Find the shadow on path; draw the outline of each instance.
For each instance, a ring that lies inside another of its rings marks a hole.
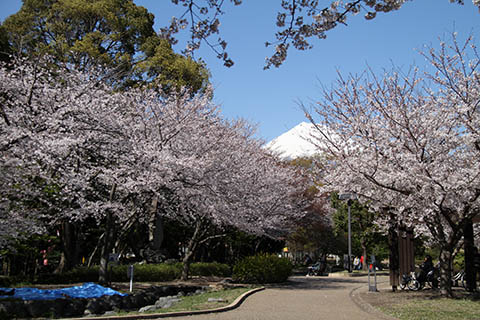
[[[327,290],[331,289],[333,290],[350,289],[359,286],[368,284],[367,277],[354,277],[344,278],[322,277],[293,276],[289,278],[287,282],[276,284],[266,285],[265,287],[267,288],[285,290]]]

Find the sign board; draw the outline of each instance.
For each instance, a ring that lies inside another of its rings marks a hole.
[[[377,285],[376,266],[376,260],[374,255],[371,255],[371,263],[369,264],[368,273],[368,278],[369,292],[377,292]],[[373,273],[373,281],[371,281],[371,273]]]
[[[110,253],[109,256],[108,260],[109,262],[118,263],[120,255],[119,253]]]

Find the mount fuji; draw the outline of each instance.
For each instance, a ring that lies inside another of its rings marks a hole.
[[[270,150],[280,155],[281,158],[286,159],[293,159],[301,157],[310,157],[315,155],[318,151],[314,144],[310,140],[314,137],[319,135],[319,132],[317,131],[312,123],[303,122],[274,139],[266,144],[265,148]]]

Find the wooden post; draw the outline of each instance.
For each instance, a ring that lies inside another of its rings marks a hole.
[[[414,271],[415,266],[414,261],[413,233],[413,229],[403,226],[399,226],[399,242],[398,240],[399,247],[399,272],[400,276],[404,274],[408,274],[409,272]]]
[[[391,214],[389,224],[388,234],[389,250],[389,268],[390,284],[392,287],[392,291],[396,291],[399,284],[400,273],[399,272],[399,245],[397,228],[397,224],[395,219],[395,215]]]

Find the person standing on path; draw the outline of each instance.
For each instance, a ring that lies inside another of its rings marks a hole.
[[[361,268],[360,260],[358,256],[357,255],[354,259],[353,266],[355,271],[356,270],[360,270]]]

